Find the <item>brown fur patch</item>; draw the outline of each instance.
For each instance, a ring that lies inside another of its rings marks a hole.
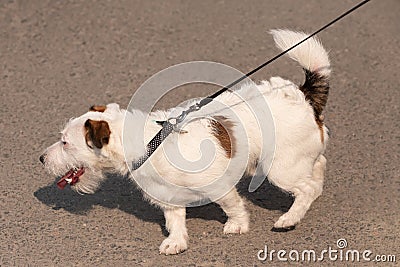
[[[85,123],[85,127],[86,131],[85,138],[86,142],[89,147],[93,148],[92,144],[96,147],[100,149],[104,146],[102,145],[108,144],[111,132],[109,128],[109,126],[107,122],[102,120],[100,121],[96,121],[88,119]]]
[[[104,112],[106,110],[106,106],[100,106],[94,105],[90,107],[89,111],[102,112]]]
[[[315,120],[320,130],[321,134],[321,141],[324,142],[324,134],[323,129],[324,121],[323,123],[324,117],[322,112],[326,105],[328,97],[329,89],[330,89],[329,84],[328,77],[322,75],[316,72],[312,72],[308,70],[305,70],[306,79],[304,83],[300,88],[304,95],[305,95],[305,99],[309,102],[313,109],[314,113]]]
[[[236,152],[236,141],[234,136],[233,135],[233,128],[234,124],[226,118],[222,116],[217,116],[212,118],[214,119],[211,121],[212,133],[217,139],[219,142],[221,146],[225,151],[228,158],[232,158]]]
[[[320,132],[320,134],[321,142],[324,143],[324,130],[323,125],[324,127],[323,118],[324,117],[320,118],[320,120],[316,120],[316,122],[319,128]]]

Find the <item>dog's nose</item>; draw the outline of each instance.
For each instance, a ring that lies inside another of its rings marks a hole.
[[[42,154],[39,158],[40,162],[43,164],[45,164],[45,154]]]

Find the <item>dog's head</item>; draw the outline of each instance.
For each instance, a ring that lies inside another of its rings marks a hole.
[[[46,149],[44,153],[40,156],[40,160],[49,172],[61,177],[57,184],[59,188],[64,188],[68,183],[76,191],[84,193],[93,193],[97,188],[104,177],[102,172],[105,170],[124,172],[126,167],[124,157],[120,151],[123,151],[121,137],[124,118],[124,110],[121,110],[117,104],[110,104],[106,106],[92,106],[88,112],[77,118],[72,118],[61,132],[61,139]]]

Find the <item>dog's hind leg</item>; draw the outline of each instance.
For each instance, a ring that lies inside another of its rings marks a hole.
[[[233,188],[230,192],[216,202],[218,204],[219,204],[228,217],[228,219],[224,227],[224,234],[239,233],[239,234],[248,232],[249,228],[249,216],[242,199],[237,192],[236,188]]]
[[[173,254],[177,254],[187,249],[187,245],[188,237],[187,230],[185,222],[186,218],[186,208],[172,208],[164,208],[164,214],[166,222],[166,228],[169,232],[169,236],[162,243],[159,248],[160,254],[170,255]]]
[[[323,185],[326,167],[327,160],[326,160],[325,156],[321,154],[317,159],[313,167],[313,171],[312,178],[315,182],[316,184],[316,196],[315,198],[319,197],[322,193],[323,189]]]
[[[312,171],[312,175],[310,175],[304,179],[299,179],[299,182],[291,188],[282,188],[285,190],[292,192],[295,198],[295,200],[292,206],[287,213],[283,214],[274,225],[275,228],[289,228],[295,226],[305,215],[305,214],[310,207],[313,201],[321,195],[323,188],[324,173],[326,166],[326,159],[323,155],[319,155],[313,166]]]

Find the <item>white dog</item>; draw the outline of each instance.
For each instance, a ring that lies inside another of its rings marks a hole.
[[[312,203],[322,192],[326,160],[323,155],[328,139],[328,130],[324,125],[322,112],[326,104],[329,87],[330,64],[327,53],[317,39],[312,38],[287,54],[305,69],[306,79],[304,85],[298,86],[289,81],[276,77],[257,85],[245,85],[238,90],[248,103],[254,100],[255,91],[261,92],[273,116],[275,127],[275,151],[271,165],[263,161],[261,133],[256,118],[245,103],[233,92],[225,92],[214,100],[232,108],[235,117],[217,113],[206,105],[201,111],[213,115],[189,121],[177,132],[173,132],[163,143],[163,147],[174,145],[177,138],[181,155],[190,161],[201,157],[200,144],[205,139],[211,140],[216,147],[215,156],[211,163],[199,172],[188,172],[172,164],[161,147],[138,169],[132,172],[135,180],[139,184],[146,198],[163,209],[169,235],[160,246],[160,254],[177,254],[187,249],[188,234],[185,224],[185,206],[175,204],[207,197],[219,204],[227,215],[228,219],[224,227],[224,233],[246,233],[249,228],[249,217],[242,200],[233,184],[245,174],[241,168],[235,166],[227,167],[231,161],[238,159],[246,162],[248,171],[255,170],[257,166],[272,183],[282,189],[293,194],[295,200],[290,210],[279,218],[273,227],[280,228],[292,227],[302,219]],[[77,118],[70,119],[62,133],[61,139],[47,149],[40,159],[48,171],[63,178],[57,184],[62,189],[68,184],[75,190],[84,193],[94,193],[104,178],[103,171],[112,171],[124,174],[129,173],[129,166],[146,152],[144,145],[162,128],[154,121],[167,119],[173,111],[159,111],[147,114],[137,110],[128,111],[119,108],[118,104],[110,104],[106,106],[93,106],[90,111]],[[283,30],[275,30],[271,32],[278,47],[284,50],[305,38],[307,34]],[[218,197],[199,188],[214,182],[224,175],[232,178],[227,183],[226,189],[221,183],[212,188],[226,193]],[[246,136],[239,132],[239,124],[245,131]]]

